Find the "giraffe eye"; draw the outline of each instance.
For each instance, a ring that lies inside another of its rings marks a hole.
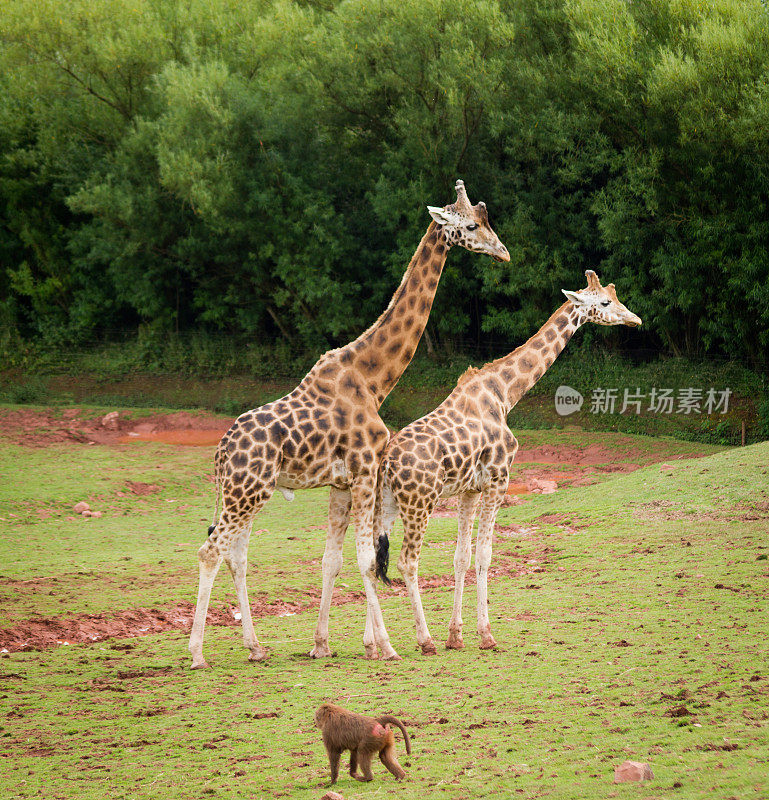
[[[606,307],[610,305],[610,301],[602,301],[601,304],[604,307]]]
[[[469,231],[473,231],[477,229],[478,227],[479,226],[475,223],[471,223],[467,225],[467,230]]]

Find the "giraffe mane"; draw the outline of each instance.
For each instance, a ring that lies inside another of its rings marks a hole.
[[[487,362],[475,371],[479,372],[489,367],[494,367],[510,358],[511,355],[513,355],[524,347],[526,346],[526,342],[518,347],[511,353],[501,356],[491,361]]]
[[[456,385],[460,386],[480,371],[477,367],[469,366],[459,377]]]

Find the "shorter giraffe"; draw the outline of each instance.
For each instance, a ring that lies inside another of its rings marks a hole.
[[[417,640],[424,654],[437,653],[425,620],[417,579],[419,554],[430,516],[439,498],[459,495],[458,541],[454,558],[455,592],[447,648],[462,649],[462,600],[464,581],[471,557],[471,536],[476,514],[480,506],[475,565],[477,578],[477,621],[481,649],[496,647],[490,628],[487,595],[487,577],[491,558],[493,529],[498,510],[508,488],[510,468],[519,445],[505,422],[508,413],[553,363],[575,331],[587,321],[602,325],[641,326],[641,320],[618,301],[613,283],[602,287],[595,272],[588,270],[588,288],[578,292],[563,291],[568,299],[523,346],[479,369],[469,368],[459,379],[456,388],[438,408],[401,430],[390,441],[379,472],[375,536],[382,552],[397,515],[403,519],[404,537],[397,567],[404,577],[415,618]],[[379,568],[379,576],[386,579],[385,570]]]

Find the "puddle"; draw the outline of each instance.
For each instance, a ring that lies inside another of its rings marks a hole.
[[[119,438],[120,443],[145,442],[159,442],[172,445],[195,446],[217,446],[227,429],[219,429],[199,430],[193,429],[160,431],[148,432],[133,432]]]

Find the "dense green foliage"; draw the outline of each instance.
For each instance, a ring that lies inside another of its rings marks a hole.
[[[7,0],[0,10],[0,353],[17,352],[18,336],[71,344],[134,329],[149,342],[174,330],[200,330],[318,350],[351,338],[381,312],[429,220],[424,207],[453,201],[453,180],[464,177],[473,201],[484,199],[513,260],[506,266],[466,253],[452,254],[428,329],[431,341],[454,350],[490,337],[516,342],[541,323],[559,301],[561,287],[579,288],[585,267],[596,267],[648,326],[633,342],[679,354],[726,353],[761,364],[769,344],[768,182],[769,16],[760,0],[390,0],[273,0]],[[591,331],[619,342],[625,332]]]

